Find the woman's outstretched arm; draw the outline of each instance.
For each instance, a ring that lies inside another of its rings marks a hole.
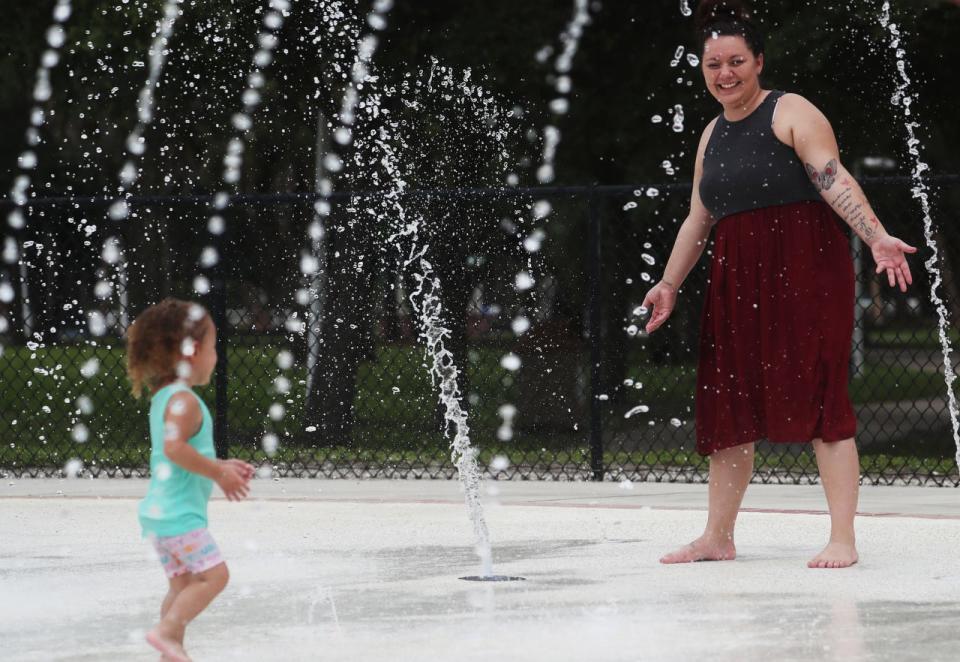
[[[902,291],[906,291],[907,285],[913,282],[905,254],[915,253],[916,249],[886,232],[869,203],[861,187],[840,161],[838,145],[831,125],[823,113],[807,100],[797,95],[787,95],[779,102],[783,105],[778,110],[781,121],[781,130],[785,129],[814,186],[823,198],[863,241],[870,248],[877,266],[877,273],[886,271],[890,286],[898,285]]]

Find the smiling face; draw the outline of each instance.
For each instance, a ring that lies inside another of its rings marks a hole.
[[[702,70],[707,89],[725,108],[734,109],[747,107],[760,91],[759,76],[763,67],[763,55],[755,56],[743,38],[739,36],[721,36],[708,38],[705,43],[702,61]]]

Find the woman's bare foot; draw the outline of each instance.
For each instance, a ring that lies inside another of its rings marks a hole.
[[[736,556],[736,549],[732,540],[715,541],[704,536],[683,547],[662,557],[659,561],[664,564],[684,563],[702,561],[715,561],[734,560]]]
[[[146,637],[147,642],[162,654],[162,659],[172,662],[191,662],[181,644],[175,639],[163,633],[159,626],[147,632]]]
[[[808,568],[843,568],[851,566],[858,562],[858,554],[854,545],[845,543],[835,542],[829,542],[822,552],[808,562]]]

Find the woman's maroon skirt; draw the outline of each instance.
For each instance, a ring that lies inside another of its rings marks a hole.
[[[715,229],[715,242],[701,329],[696,406],[697,451],[703,455],[763,438],[772,442],[837,441],[855,436],[856,419],[848,394],[848,374],[853,324],[854,278],[849,242],[841,220],[825,202],[802,202],[738,213],[720,220]]]

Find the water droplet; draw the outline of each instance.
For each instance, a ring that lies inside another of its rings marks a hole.
[[[369,25],[375,30],[380,31],[386,28],[387,23],[383,16],[377,13],[372,13],[368,15],[367,21]]]
[[[159,462],[156,467],[155,473],[154,474],[158,481],[163,482],[169,480],[173,473],[173,467],[167,462]]]
[[[670,63],[670,67],[676,67],[679,63],[685,51],[685,47],[681,45],[682,46],[678,46],[672,59]]]
[[[506,456],[498,455],[493,457],[490,463],[490,467],[491,471],[495,473],[504,471],[509,468],[510,464],[509,460]]]
[[[120,248],[118,237],[108,237],[104,242],[101,253],[103,261],[109,264],[116,264],[122,259],[122,252]]]
[[[341,145],[346,145],[350,143],[352,139],[352,134],[351,130],[347,127],[340,126],[334,133],[334,138],[337,143]]]
[[[331,152],[326,155],[323,160],[324,168],[330,172],[339,172],[343,167],[342,161],[338,155]]]
[[[89,429],[82,423],[78,423],[72,428],[71,435],[74,441],[78,443],[85,443],[89,438]]]
[[[512,353],[508,353],[502,357],[500,363],[503,368],[512,372],[514,372],[520,369],[522,363],[520,357]]]
[[[250,117],[243,113],[235,113],[232,118],[232,123],[235,129],[244,132],[249,131],[252,126],[252,121]]]
[[[32,151],[27,150],[23,152],[18,158],[18,163],[19,167],[25,170],[29,170],[35,168],[37,164],[37,155]]]
[[[277,451],[279,443],[279,439],[277,435],[272,433],[266,433],[261,440],[261,445],[264,451],[269,457],[273,457]]]
[[[79,397],[78,397],[75,404],[78,410],[84,415],[88,415],[92,414],[94,410],[94,406],[92,400],[88,396],[84,395]]]
[[[269,65],[273,58],[272,53],[266,50],[258,50],[253,59],[256,66],[263,68]],[[259,103],[260,95],[249,89],[247,92],[254,92],[250,95],[244,94],[243,101],[248,107],[256,105]]]
[[[300,271],[305,275],[312,275],[318,273],[320,269],[320,262],[318,258],[312,255],[306,253],[301,256],[300,265]]]
[[[536,229],[533,233],[524,240],[523,244],[526,251],[532,253],[538,252],[541,249],[543,240],[547,237],[542,229]]]
[[[223,234],[225,227],[225,221],[223,216],[215,215],[210,217],[207,228],[209,233],[216,236]]]
[[[181,380],[185,380],[189,379],[192,375],[192,368],[190,363],[186,360],[182,360],[177,363],[176,370],[177,375]]]
[[[534,286],[535,281],[529,273],[522,271],[517,274],[515,280],[515,287],[517,291],[524,291],[528,290]]]
[[[91,311],[88,316],[88,326],[92,335],[96,337],[103,336],[107,330],[107,325],[105,317],[100,311]]]
[[[203,249],[200,258],[200,265],[204,268],[210,268],[217,264],[219,257],[217,250],[213,246],[208,246]]]
[[[54,21],[62,23],[68,20],[72,12],[72,8],[70,0],[59,0],[53,11],[53,17]]]
[[[531,326],[529,319],[524,316],[519,316],[511,322],[511,327],[515,335],[519,336],[524,334]]]
[[[674,108],[672,127],[673,131],[678,133],[684,131],[684,113],[682,105],[676,104]]]
[[[139,176],[136,166],[133,161],[127,161],[121,171],[119,176],[121,181],[124,186],[128,187],[135,183]]]
[[[127,140],[126,144],[128,152],[136,156],[140,156],[145,153],[146,147],[145,139],[141,136],[135,133],[134,132]]]
[[[195,303],[190,306],[188,310],[187,319],[191,322],[195,322],[199,321],[205,317],[207,313],[204,307]]]
[[[62,46],[66,38],[66,34],[63,28],[60,25],[50,26],[46,34],[47,42],[51,48],[58,49]]]
[[[19,209],[14,209],[7,217],[8,224],[11,228],[16,230],[23,229],[26,225],[24,213]]]
[[[552,206],[550,202],[546,200],[538,200],[533,207],[533,216],[534,220],[540,220],[548,216],[552,210]]]
[[[269,32],[261,32],[258,36],[258,42],[261,48],[267,50],[271,50],[275,49],[278,43],[278,38],[273,34]]]
[[[106,300],[111,296],[113,289],[113,284],[105,280],[100,280],[95,284],[94,293],[97,298],[101,300]]]
[[[624,418],[628,419],[635,415],[639,413],[645,413],[649,412],[649,407],[645,405],[639,405],[634,407],[624,414]]]
[[[287,350],[282,350],[277,356],[276,360],[277,364],[281,369],[285,370],[289,369],[293,366],[294,360],[293,354]]]
[[[65,477],[71,479],[77,478],[79,474],[83,471],[84,466],[81,460],[72,457],[65,465],[64,470]]]
[[[129,215],[129,208],[128,203],[124,200],[120,200],[115,202],[109,207],[108,214],[111,219],[115,221],[125,220]]]

